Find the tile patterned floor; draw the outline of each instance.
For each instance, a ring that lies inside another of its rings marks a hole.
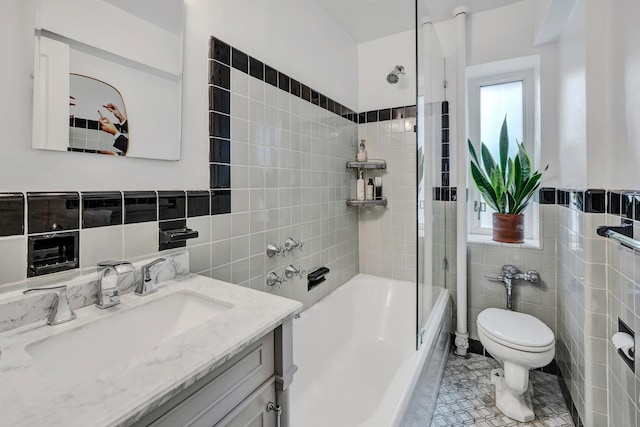
[[[494,406],[494,387],[490,382],[490,370],[500,366],[494,359],[474,354],[468,359],[463,359],[450,354],[448,358],[433,417],[431,427],[473,426],[484,427],[511,426],[528,426],[543,427],[574,426],[571,416],[564,402],[559,384],[559,377],[537,371],[532,371],[530,378],[535,391],[533,401],[536,419],[528,423],[520,423],[505,416]]]

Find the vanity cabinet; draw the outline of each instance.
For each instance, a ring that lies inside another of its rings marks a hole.
[[[279,425],[286,426],[286,422],[278,424],[276,411],[269,407],[271,402],[273,407],[279,405],[278,398],[283,401],[282,410],[287,412],[288,389],[295,367],[291,364],[285,368],[282,362],[291,362],[291,330],[289,321],[263,337],[189,387],[143,417],[133,426],[166,427],[186,426],[195,427],[275,427]],[[285,382],[279,372],[288,371],[290,379]],[[283,391],[282,384],[288,384]]]

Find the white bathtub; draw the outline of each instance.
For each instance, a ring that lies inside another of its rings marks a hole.
[[[307,310],[293,323],[294,339],[294,363],[299,367],[290,390],[291,427],[354,427],[358,426],[377,427],[390,427],[400,425],[414,388],[426,362],[432,353],[435,341],[441,330],[449,299],[448,291],[435,290],[435,302],[430,314],[420,351],[415,351],[416,291],[415,284],[360,274]]]

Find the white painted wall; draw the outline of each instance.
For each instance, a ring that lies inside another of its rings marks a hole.
[[[359,111],[367,111],[416,104],[416,65],[415,58],[416,54],[415,31],[411,30],[368,42],[359,44],[357,53],[358,59]],[[394,85],[387,83],[386,78],[396,65],[404,66],[406,74],[400,77],[400,81]]]
[[[517,3],[499,8],[468,15],[467,42],[467,65],[475,65],[532,55],[540,55],[540,98],[541,106],[540,129],[541,148],[540,165],[549,165],[549,170],[545,173],[542,186],[556,186],[560,169],[557,159],[557,99],[556,95],[557,85],[557,45],[549,45],[536,47],[534,43],[536,32],[535,24],[536,20],[535,0],[524,0]],[[451,19],[434,25],[447,62],[447,98],[450,103],[450,109],[454,115],[456,110],[455,99],[455,22]],[[456,141],[455,129],[451,129],[451,141]],[[452,170],[452,185],[457,185],[455,178],[455,170]],[[451,162],[455,166],[455,159]],[[455,153],[453,146],[451,151]]]
[[[186,2],[186,20],[183,93],[184,97],[181,160],[175,162],[89,155],[81,153],[54,152],[31,149],[34,29],[35,15],[34,0],[5,0],[0,5],[0,50],[6,60],[0,68],[0,91],[3,95],[3,105],[0,123],[2,129],[3,151],[0,157],[0,191],[18,191],[170,189],[206,189],[209,183],[208,148],[207,50],[209,36],[214,35],[253,55],[332,98],[354,109],[358,107],[357,63],[357,46],[313,0],[274,0],[267,3],[260,0],[190,0]],[[160,107],[157,115],[163,116]]]
[[[640,15],[640,3],[634,0],[618,0],[612,4],[611,17],[611,39],[610,43],[611,55],[609,85],[611,120],[610,131],[600,143],[608,149],[610,154],[609,163],[609,188],[619,188],[638,189],[640,185],[638,178],[638,166],[640,162],[640,48],[638,41],[640,37],[640,28],[637,19]]]

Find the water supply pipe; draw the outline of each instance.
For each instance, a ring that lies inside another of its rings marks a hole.
[[[457,249],[456,253],[457,271],[457,317],[455,339],[455,354],[466,358],[469,345],[469,338],[467,322],[467,208],[466,185],[467,181],[466,124],[466,16],[469,10],[464,5],[453,10],[453,14],[456,25],[456,99],[455,109],[456,149],[456,173],[457,197],[456,209],[457,217]]]

